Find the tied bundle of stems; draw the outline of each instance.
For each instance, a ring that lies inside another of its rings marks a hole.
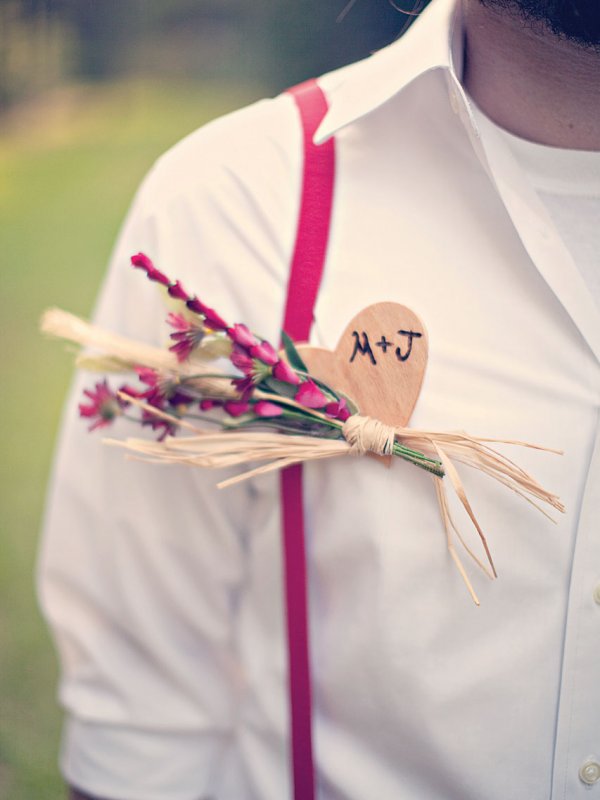
[[[158,441],[145,439],[109,440],[110,444],[128,449],[144,460],[216,468],[248,466],[244,472],[218,484],[219,488],[299,462],[371,452],[400,458],[432,474],[451,555],[475,603],[480,603],[452,542],[453,532],[470,557],[491,579],[497,575],[485,536],[473,512],[452,459],[481,470],[525,498],[548,516],[534,498],[564,512],[558,497],[542,488],[530,475],[489,446],[495,440],[472,437],[462,433],[434,433],[403,428],[391,428],[361,414],[354,400],[310,374],[291,339],[282,331],[283,354],[239,322],[230,326],[218,313],[157,269],[146,255],[139,253],[131,258],[133,266],[142,270],[178,304],[178,311],[168,314],[171,344],[168,350],[152,347],[106,331],[58,309],[47,310],[42,319],[41,330],[87,348],[78,359],[79,367],[95,371],[136,374],[138,383],[111,387],[106,377],[84,392],[86,400],[79,405],[80,415],[89,421],[89,431],[105,428],[121,416],[157,431]],[[442,479],[447,476],[477,531],[486,553],[487,565],[481,562],[464,541],[452,518]],[[216,424],[220,430],[210,433],[200,421]],[[501,442],[546,450],[525,442]],[[175,437],[177,430],[185,430],[189,436]],[[226,358],[228,369],[215,368]]]

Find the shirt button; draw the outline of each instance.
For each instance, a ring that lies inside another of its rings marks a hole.
[[[582,782],[588,785],[592,785],[596,783],[600,780],[600,764],[594,761],[586,761],[581,767],[579,771],[579,776]]]
[[[594,591],[593,596],[595,602],[599,605],[600,605],[600,584],[599,584],[595,587]]]

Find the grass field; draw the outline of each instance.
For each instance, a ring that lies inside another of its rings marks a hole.
[[[57,343],[45,341],[37,334],[37,321],[43,308],[56,304],[83,315],[88,314],[120,223],[137,184],[155,158],[179,138],[214,116],[247,102],[260,94],[258,87],[174,86],[130,81],[116,85],[66,88],[10,115],[0,127],[0,316],[2,340],[2,390],[0,394],[2,457],[0,464],[0,800],[62,800],[64,794],[56,763],[60,716],[55,700],[56,665],[51,643],[36,607],[34,588],[35,555],[45,488],[60,409],[69,381],[72,360]]]

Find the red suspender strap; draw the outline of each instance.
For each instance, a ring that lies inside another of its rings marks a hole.
[[[313,143],[313,137],[328,108],[327,101],[316,81],[310,81],[290,90],[301,114],[304,144],[304,173],[296,243],[291,266],[284,320],[284,330],[296,341],[307,341],[310,333],[316,299],[322,277],[328,240],[332,208],[335,164],[334,138],[318,146]]]
[[[290,272],[283,328],[295,341],[308,341],[313,319],[315,303],[322,277],[329,234],[334,184],[335,154],[333,138],[319,146],[313,145],[313,137],[328,108],[326,97],[314,80],[289,90],[296,103],[302,121],[304,156],[303,184],[296,242]],[[312,710],[308,620],[306,553],[305,548],[302,465],[295,465],[281,472],[281,497],[287,618],[291,745],[291,757],[295,800],[314,800],[315,792],[312,741]]]

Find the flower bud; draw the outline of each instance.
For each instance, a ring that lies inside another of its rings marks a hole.
[[[295,396],[295,400],[302,405],[311,409],[320,409],[327,405],[328,399],[312,380],[308,380],[302,383]]]
[[[249,348],[250,355],[269,366],[275,365],[279,359],[277,353],[269,342],[264,340],[260,343]]]
[[[274,403],[267,401],[260,401],[254,405],[253,410],[256,415],[260,417],[274,417],[281,416],[284,412],[282,407]]]
[[[224,403],[224,409],[230,416],[235,417],[239,417],[248,412],[250,408],[250,404],[248,402],[228,401]]]
[[[289,365],[285,360],[279,360],[273,368],[273,375],[276,379],[292,385],[300,385],[300,379],[294,370]]]

